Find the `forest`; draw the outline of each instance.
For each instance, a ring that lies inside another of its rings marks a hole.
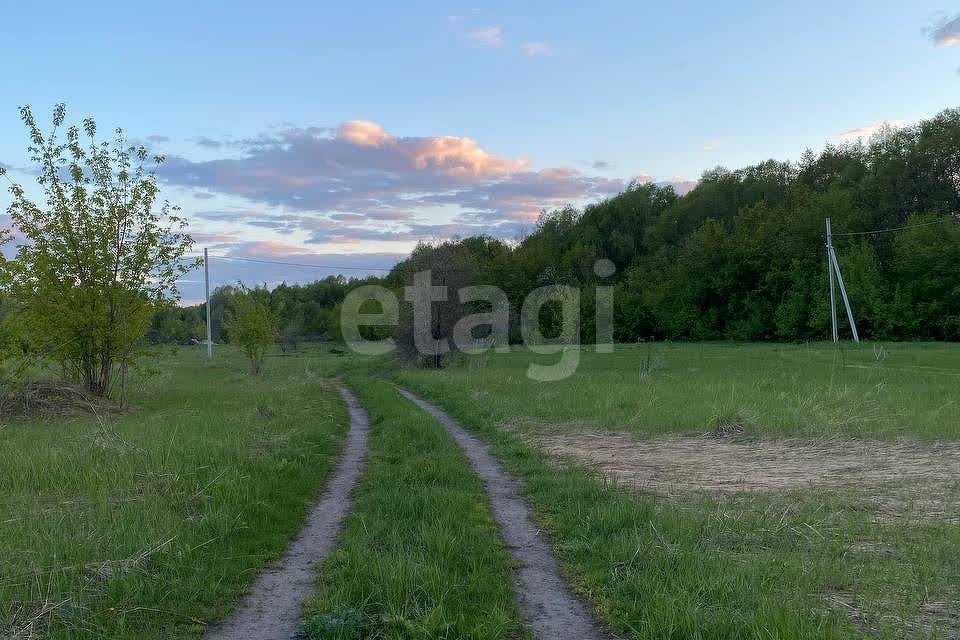
[[[483,236],[421,244],[383,279],[348,280],[339,276],[304,285],[284,285],[262,292],[279,321],[281,345],[294,346],[303,339],[338,339],[338,306],[351,288],[373,282],[400,290],[418,270],[432,269],[435,281],[454,288],[476,284],[496,284],[507,293],[515,319],[523,296],[536,287],[560,284],[581,287],[582,340],[593,340],[593,292],[596,285],[615,286],[615,336],[618,341],[663,340],[805,341],[827,339],[830,325],[827,263],[824,249],[826,217],[832,219],[834,242],[861,336],[873,340],[959,340],[960,330],[960,109],[951,109],[909,127],[885,129],[868,140],[827,145],[819,154],[809,150],[797,161],[769,161],[736,170],[717,167],[704,173],[695,189],[680,197],[668,186],[638,182],[612,198],[580,208],[569,207],[542,213],[532,234],[512,242]],[[202,335],[205,309],[201,306],[165,310],[154,318],[151,339],[162,342],[184,342]],[[218,319],[228,314],[234,287],[219,288],[211,298],[214,340],[230,341]],[[617,269],[611,277],[599,278],[593,268],[599,258],[611,259]],[[453,301],[439,305],[451,322],[467,311]],[[550,327],[549,307],[540,319]]]

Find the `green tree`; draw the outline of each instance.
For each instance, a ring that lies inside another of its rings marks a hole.
[[[232,309],[225,323],[225,327],[231,343],[239,347],[249,360],[252,374],[258,375],[262,372],[266,350],[277,338],[278,334],[276,317],[269,305],[269,292],[264,289],[247,289],[241,286],[235,292],[232,299]]]
[[[131,364],[157,310],[178,300],[177,279],[199,263],[183,258],[193,244],[177,208],[166,202],[158,203],[159,185],[147,165],[162,163],[162,157],[149,158],[146,148],[130,145],[119,128],[111,142],[96,140],[97,124],[91,119],[67,128],[63,142],[57,136],[67,114],[62,104],[54,109],[52,132],[43,135],[29,107],[21,108],[21,117],[28,130],[31,142],[27,150],[37,166],[37,182],[45,197],[41,203],[34,202],[22,186],[11,182],[13,201],[8,210],[14,227],[24,238],[13,259],[0,258],[0,285],[15,303],[32,347],[61,363],[66,374],[81,381],[93,393],[103,396],[110,394],[116,373]]]

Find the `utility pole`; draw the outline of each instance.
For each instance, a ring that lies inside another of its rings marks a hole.
[[[828,217],[827,222],[827,241],[828,263],[830,267],[831,303],[834,341],[838,342],[837,331],[837,325],[834,292],[834,272],[836,275],[836,279],[839,286],[844,304],[854,341],[858,343],[860,342],[852,311],[843,280],[842,275],[832,242],[832,234],[830,224],[830,220]]]
[[[205,283],[206,305],[206,317],[207,349],[208,359],[212,359],[212,350],[213,346],[212,337],[211,312],[210,299],[209,272],[209,266],[208,249],[204,247],[204,261]]]
[[[838,334],[837,317],[835,299],[835,276],[833,267],[832,252],[832,238],[831,219],[826,217],[826,251],[828,262],[828,266],[830,290],[831,322],[832,320],[832,338],[834,343],[838,343]]]

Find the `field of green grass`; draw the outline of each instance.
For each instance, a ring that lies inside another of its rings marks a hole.
[[[680,438],[708,447],[732,443],[744,450],[765,443],[825,443],[827,455],[856,443],[880,447],[906,444],[921,452],[960,442],[960,348],[950,344],[812,345],[658,344],[619,346],[614,354],[584,353],[576,375],[557,383],[538,383],[525,376],[528,363],[557,360],[520,351],[465,358],[441,370],[407,368],[387,359],[332,355],[320,347],[269,358],[264,376],[251,377],[238,353],[220,348],[212,365],[196,349],[157,357],[157,374],[131,383],[131,412],[102,419],[13,420],[0,425],[0,637],[69,638],[186,638],[202,636],[205,623],[222,619],[260,568],[279,555],[303,522],[305,509],[331,470],[347,426],[346,410],[328,381],[337,375],[354,391],[372,418],[368,464],[337,546],[319,570],[316,595],[305,606],[309,638],[524,638],[511,588],[510,567],[480,483],[451,439],[435,421],[398,395],[391,381],[423,394],[491,445],[504,467],[515,475],[574,587],[609,626],[623,637],[651,639],[951,638],[960,633],[960,480],[940,481],[942,509],[928,518],[911,509],[889,510],[869,486],[816,484],[759,491],[682,490],[665,494],[611,480],[602,470],[543,452],[541,436],[624,437],[647,443]],[[702,437],[720,425],[739,428],[733,438]]]
[[[631,638],[955,638],[960,622],[960,513],[950,511],[937,518],[884,517],[871,498],[855,486],[798,488],[752,493],[694,491],[668,497],[615,484],[593,471],[547,458],[532,443],[541,433],[630,432],[640,440],[665,434],[704,434],[721,424],[740,423],[746,443],[791,437],[791,442],[816,441],[837,434],[865,439],[956,440],[960,435],[956,407],[960,377],[960,350],[954,345],[845,346],[840,353],[828,345],[702,345],[620,346],[614,354],[585,353],[577,374],[560,383],[537,383],[525,377],[528,362],[551,360],[522,353],[472,357],[456,367],[438,371],[402,369],[395,379],[432,399],[491,443],[508,468],[525,482],[527,495],[553,537],[556,550],[573,581],[612,626]],[[954,497],[960,494],[959,477],[944,489]]]
[[[331,469],[347,426],[346,411],[335,392],[323,384],[324,364],[312,355],[272,359],[263,378],[250,377],[239,354],[223,349],[211,365],[198,350],[181,350],[176,356],[162,355],[152,364],[160,373],[135,379],[130,386],[133,411],[118,417],[7,421],[0,426],[0,638],[160,638],[197,637],[205,622],[222,617],[263,564],[278,556],[303,523],[305,510]]]
[[[647,345],[618,345],[614,354],[599,354],[584,349],[577,373],[563,381],[541,384],[525,376],[529,362],[555,363],[559,356],[534,356],[524,351],[471,357],[463,365],[440,372],[420,371],[404,372],[404,380],[427,381],[439,393],[445,393],[496,420],[515,420],[585,428],[623,430],[645,435],[673,432],[702,432],[724,422],[739,422],[755,435],[854,435],[866,437],[960,438],[960,347],[954,344],[902,343],[835,347],[827,343],[798,345],[715,343],[689,344],[660,343]]]

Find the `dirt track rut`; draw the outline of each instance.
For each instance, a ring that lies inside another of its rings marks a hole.
[[[350,429],[337,467],[320,497],[310,510],[307,523],[281,560],[258,576],[238,608],[219,626],[212,629],[205,637],[217,640],[290,640],[296,636],[302,617],[302,600],[314,591],[314,566],[325,558],[333,547],[343,520],[352,506],[351,494],[363,471],[369,428],[368,416],[351,393],[341,386],[339,390],[348,407],[350,418]]]
[[[558,561],[551,550],[546,536],[531,519],[529,508],[518,492],[519,485],[497,462],[484,443],[464,430],[445,412],[408,391],[399,388],[400,393],[440,422],[463,450],[475,471],[483,480],[491,503],[492,509],[509,553],[518,566],[514,571],[514,587],[524,621],[537,638],[544,640],[597,640],[609,638],[586,605],[575,595],[560,573]]]

